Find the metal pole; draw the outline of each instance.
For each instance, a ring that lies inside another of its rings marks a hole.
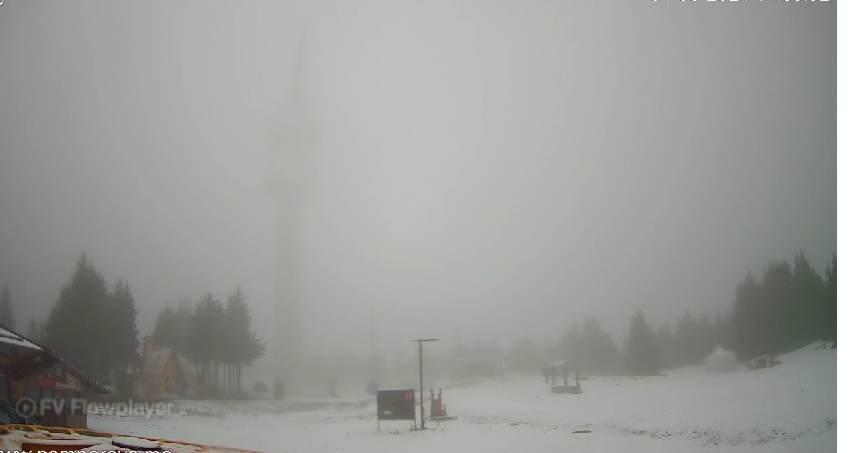
[[[423,387],[423,359],[422,340],[420,337],[419,342],[419,360],[420,382],[420,401],[421,423],[421,429],[425,429],[424,410]]]
[[[436,341],[440,340],[436,338],[432,338],[426,339],[420,338],[418,339],[407,340],[410,341],[415,341],[419,343],[419,363],[420,385],[420,404],[421,420],[420,429],[425,429],[424,407],[423,392],[424,385],[423,384],[423,352],[422,343],[425,341]]]

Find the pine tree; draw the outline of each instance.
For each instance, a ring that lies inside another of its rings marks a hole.
[[[160,311],[156,319],[154,328],[152,332],[152,337],[154,344],[160,347],[164,346],[169,347],[172,340],[172,336],[175,331],[172,324],[174,320],[174,312],[168,302]]]
[[[52,308],[45,327],[45,344],[84,373],[102,382],[109,358],[108,342],[105,338],[106,329],[111,322],[107,299],[108,295],[107,286],[103,278],[84,254],[78,261],[71,281],[62,289],[59,299]]]
[[[740,359],[748,359],[764,355],[786,352],[799,348],[812,341],[827,339],[834,335],[836,315],[835,277],[835,255],[831,267],[827,267],[825,278],[821,277],[809,263],[802,250],[797,250],[792,266],[785,261],[771,261],[765,270],[760,284],[749,274],[738,287],[734,309],[724,322],[725,326],[714,330],[727,330],[727,337],[732,341]]]
[[[155,323],[154,329],[152,333],[152,340],[157,348],[168,347],[177,348],[180,343],[179,338],[178,319],[174,311],[168,303],[159,313]]]
[[[737,286],[733,316],[734,347],[740,360],[749,359],[761,355],[763,349],[765,324],[764,307],[760,285],[751,273],[747,273],[746,278]]]
[[[785,349],[790,350],[796,349],[809,342],[823,338],[822,318],[824,301],[824,283],[823,279],[810,264],[801,248],[795,255],[792,278],[792,291],[787,308],[788,326],[790,330],[790,334],[785,345]]]
[[[228,299],[225,315],[227,331],[230,341],[226,344],[225,361],[234,367],[234,374],[235,378],[233,392],[240,389],[242,367],[251,365],[253,361],[264,355],[265,347],[251,329],[251,317],[240,285]]]
[[[188,298],[182,298],[175,309],[168,302],[158,315],[152,335],[156,348],[167,347],[173,348],[183,355],[189,355],[188,340],[194,315],[194,309],[191,302]]]
[[[678,365],[676,355],[676,341],[675,336],[669,324],[665,323],[657,330],[657,343],[661,353],[662,363],[664,369],[670,369]]]
[[[763,333],[761,354],[766,354],[786,352],[793,343],[794,334],[798,331],[798,327],[794,321],[793,306],[793,276],[790,264],[786,261],[772,261],[768,266],[764,274],[761,284],[764,319],[761,329]]]
[[[620,351],[609,335],[602,329],[596,317],[592,316],[584,318],[583,327],[579,340],[581,344],[582,354],[582,366],[573,371],[584,371],[590,374],[606,375],[610,375],[618,373],[622,367],[622,360]]]
[[[660,352],[658,348],[656,336],[641,311],[636,311],[630,320],[629,333],[625,342],[625,352],[627,371],[630,375],[649,376],[659,374],[662,370],[661,359]]]
[[[187,345],[190,356],[201,370],[202,383],[205,390],[212,394],[219,394],[219,386],[218,371],[219,365],[228,360],[228,341],[225,314],[222,304],[214,298],[210,292],[200,299],[193,314]]]
[[[183,353],[186,353],[188,346],[188,340],[190,333],[194,312],[193,303],[189,298],[185,297],[180,300],[175,310],[175,324],[177,329],[176,338],[174,347]]]
[[[16,320],[14,315],[14,311],[12,306],[10,293],[7,285],[4,285],[0,291],[0,325],[14,331],[16,330]]]
[[[112,363],[116,370],[121,374],[129,367],[135,367],[140,361],[137,351],[140,345],[136,321],[137,312],[134,299],[127,281],[118,280],[108,298],[108,309],[112,320],[109,325],[110,335],[109,350]]]

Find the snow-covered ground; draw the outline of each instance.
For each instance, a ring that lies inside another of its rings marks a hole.
[[[435,430],[411,432],[407,421],[381,423],[381,429],[377,430],[374,401],[370,396],[299,402],[178,402],[173,413],[157,418],[90,416],[91,429],[231,446],[271,452],[376,452],[380,451],[437,452],[530,452],[537,451],[628,452],[632,453],[706,451],[747,452],[827,452],[836,450],[836,351],[812,346],[779,357],[783,364],[769,369],[707,375],[700,367],[683,368],[655,378],[593,378],[581,382],[583,394],[551,394],[542,377],[521,377],[444,390],[443,398],[449,413],[459,419],[440,423]],[[429,429],[438,424],[428,421]]]

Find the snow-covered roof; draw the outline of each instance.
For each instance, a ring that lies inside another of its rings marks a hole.
[[[153,356],[151,366],[153,372],[158,373],[162,373],[166,363],[173,351],[173,348],[169,347],[164,347],[153,352]]]
[[[708,357],[712,357],[720,355],[728,355],[733,354],[733,351],[730,351],[726,350],[720,346],[717,346],[714,352],[709,355]]]
[[[73,366],[68,362],[59,357],[51,350],[43,347],[8,329],[0,327],[0,343],[20,347],[41,351],[48,356],[53,358],[54,363],[47,369],[51,369],[60,366],[66,367],[69,372],[92,386],[94,393],[105,394],[110,392],[94,380]]]
[[[0,327],[0,343],[29,348],[39,350],[43,350],[43,348],[21,336],[15,333],[4,328]]]
[[[191,365],[187,359],[171,347],[164,347],[153,352],[151,371],[155,373],[162,373],[167,361],[173,352],[175,352],[180,368],[185,380],[190,384],[194,384],[197,380],[196,372],[195,368]]]

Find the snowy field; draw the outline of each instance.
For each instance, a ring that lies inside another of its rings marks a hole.
[[[816,350],[814,345],[779,357],[783,364],[769,369],[706,375],[700,367],[675,370],[664,376],[641,378],[593,378],[582,382],[582,395],[552,395],[541,377],[519,377],[444,390],[443,398],[449,413],[459,419],[440,423],[428,422],[429,431],[411,432],[407,421],[381,423],[381,430],[377,430],[374,399],[363,396],[300,402],[177,402],[174,413],[154,419],[123,417],[89,416],[92,429],[277,452],[493,452],[573,451],[578,452],[677,452],[702,451],[747,452],[831,452],[836,450],[836,350]]]

